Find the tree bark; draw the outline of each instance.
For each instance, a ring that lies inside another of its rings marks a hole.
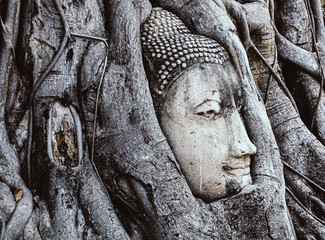
[[[324,102],[321,65],[324,57],[324,25],[320,0],[276,1],[273,7],[273,1],[171,0],[120,0],[91,1],[87,0],[0,0],[1,39],[0,54],[0,239],[253,239],[321,239],[325,237],[325,212],[324,195],[325,147]],[[141,26],[150,14],[153,7],[161,7],[175,14],[182,20],[192,33],[214,39],[227,50],[243,87],[244,106],[242,116],[250,139],[258,149],[252,160],[251,171],[253,183],[235,195],[208,203],[194,197],[167,141],[159,126],[149,89],[141,44]],[[271,75],[266,62],[272,67],[277,76]],[[287,165],[292,166],[306,178],[289,169]],[[313,37],[311,15],[315,15]],[[310,127],[315,113],[314,128]],[[265,107],[262,99],[268,99]],[[299,113],[295,108],[296,101]]]

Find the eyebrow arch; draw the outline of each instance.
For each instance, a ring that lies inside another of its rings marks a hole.
[[[194,96],[193,96],[185,101],[183,102],[185,103],[189,102],[189,101],[198,96],[202,94],[203,93],[208,92],[212,92],[212,95],[217,92],[219,92],[219,90],[214,90],[208,89],[210,90],[206,90],[199,93]]]
[[[197,108],[207,103],[208,102],[218,102],[216,103],[220,104],[222,103],[214,99],[205,99],[204,101],[195,107],[196,108]]]

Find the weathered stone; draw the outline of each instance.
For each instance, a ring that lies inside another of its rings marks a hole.
[[[256,150],[255,146],[250,142],[238,111],[241,106],[241,88],[235,70],[229,60],[225,65],[221,65],[204,63],[187,68],[181,75],[174,80],[168,91],[159,115],[162,129],[170,145],[194,195],[208,201],[228,196],[238,192],[244,187],[251,183],[250,168],[250,155],[254,154]]]
[[[145,57],[149,63],[148,65],[151,69],[152,80],[151,83],[152,94],[154,98],[158,95],[164,94],[168,88],[169,84],[173,79],[176,76],[181,73],[184,68],[199,62],[204,63],[215,62],[221,64],[227,59],[229,59],[228,55],[222,47],[214,40],[203,36],[192,34],[180,19],[170,12],[159,8],[155,8],[150,16],[142,27],[142,35],[141,39]],[[167,79],[168,82],[167,87],[161,87],[159,83],[159,79]],[[171,67],[161,76],[158,71],[165,69],[165,65],[170,65]],[[156,108],[159,108],[160,101],[156,100],[155,102]],[[158,58],[157,54],[161,52],[163,61],[160,60],[160,55]],[[163,45],[157,44],[163,42],[165,43]],[[181,60],[178,56],[184,56]],[[155,33],[157,32],[161,33],[158,35]],[[228,56],[225,58],[221,57],[223,56]]]

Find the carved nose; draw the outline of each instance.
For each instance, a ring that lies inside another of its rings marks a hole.
[[[255,145],[251,142],[248,136],[245,128],[241,118],[240,117],[239,113],[236,112],[232,117],[230,123],[230,137],[231,153],[234,157],[239,158],[240,158],[247,155],[253,155],[256,153],[256,149]]]
[[[241,139],[236,139],[234,143],[233,142],[232,152],[233,156],[239,158],[249,155],[253,155],[256,153],[256,149],[255,145],[250,141],[246,133],[246,137],[240,138]]]

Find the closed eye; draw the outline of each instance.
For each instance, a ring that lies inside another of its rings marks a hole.
[[[218,118],[220,115],[220,113],[215,110],[211,110],[213,109],[205,111],[198,112],[195,114],[203,117],[204,117],[210,120],[214,120]]]
[[[194,114],[201,116],[209,120],[213,120],[217,119],[220,115],[221,107],[219,101],[208,99],[202,102],[202,103],[195,107],[194,112]]]

